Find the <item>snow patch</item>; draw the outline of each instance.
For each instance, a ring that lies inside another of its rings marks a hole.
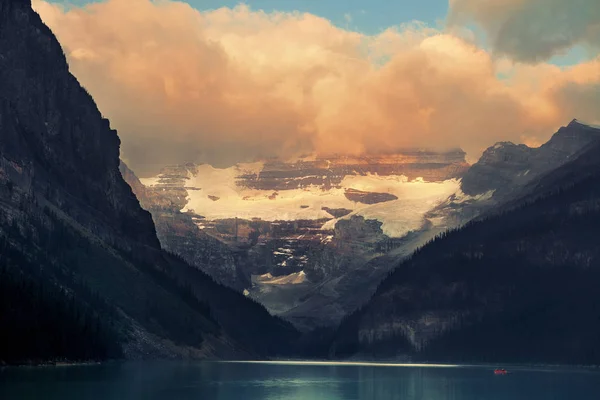
[[[160,175],[159,176],[148,178],[139,178],[140,182],[145,186],[147,187],[151,187],[159,184],[161,179],[162,179]]]
[[[303,283],[307,280],[306,275],[304,271],[298,272],[287,275],[274,277],[269,273],[262,275],[258,276],[256,280],[262,284],[273,285],[295,285]]]
[[[353,216],[361,216],[365,219],[376,220],[382,222],[381,228],[384,234],[393,238],[404,237],[408,232],[420,229],[425,222],[424,215],[429,211],[448,199],[448,197],[460,190],[460,182],[454,179],[436,183],[415,180],[410,182],[405,181],[398,185],[393,192],[399,199],[372,205],[366,205],[359,207],[349,214],[340,218],[328,221],[321,228],[325,230],[331,230],[335,228],[335,224],[340,220],[349,219]]]
[[[273,191],[253,189],[238,185],[238,176],[252,174],[259,176],[263,167],[263,163],[248,163],[226,168],[215,168],[207,164],[199,165],[194,173],[190,172],[185,186],[202,188],[201,192],[193,189],[188,191],[187,203],[181,212],[195,211],[201,214],[208,220],[228,219],[236,217],[246,219],[258,218],[267,221],[315,220],[320,219],[329,220],[322,229],[333,229],[338,219],[332,219],[331,215],[321,208],[345,208],[353,211],[341,219],[347,219],[357,214],[367,219],[375,219],[383,223],[382,228],[385,234],[391,237],[400,237],[412,230],[419,229],[425,221],[423,217],[425,213],[438,205],[460,189],[460,180],[452,179],[441,182],[427,182],[421,176],[411,181],[404,175],[381,176],[374,174],[345,176],[339,187],[326,190],[319,186],[314,186],[278,191],[277,196],[273,196]],[[399,199],[383,203],[369,205],[351,201],[344,196],[347,189],[353,189],[367,192],[392,194]],[[160,185],[160,177],[143,179],[142,183],[147,186]],[[219,201],[213,201],[207,197],[206,193],[219,197]],[[289,250],[276,249],[287,254]]]
[[[452,198],[452,202],[456,204],[460,204],[469,201],[485,201],[491,199],[494,193],[495,193],[495,189],[479,194],[472,196],[466,194],[459,189]]]

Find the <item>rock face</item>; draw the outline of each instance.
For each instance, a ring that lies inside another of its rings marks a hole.
[[[63,53],[53,34],[41,21],[28,2],[1,0],[0,5],[0,235],[2,268],[17,280],[24,279],[52,287],[54,291],[68,293],[73,303],[89,311],[106,329],[111,331],[126,357],[261,357],[282,344],[281,339],[295,334],[290,326],[272,317],[261,307],[239,294],[218,285],[208,276],[161,249],[150,213],[143,209],[119,171],[119,138],[99,112],[93,100],[70,73]],[[164,207],[174,207],[176,197],[166,199],[147,192],[139,182],[136,188],[143,202],[161,202]],[[19,329],[18,324],[13,324],[10,329]]]
[[[461,190],[468,195],[476,195],[494,190],[494,197],[500,200],[507,197],[524,185],[545,173],[565,163],[600,137],[600,130],[574,120],[565,127],[561,127],[548,142],[537,148],[530,148],[524,145],[518,145],[508,142],[501,142],[487,149],[478,162],[471,167],[465,174],[462,180]]]
[[[537,148],[532,148],[507,142],[498,143],[486,150],[478,162],[473,165],[464,175],[461,182],[461,190],[428,214],[431,219],[444,220],[445,225],[450,228],[460,226],[475,218],[502,210],[514,202],[531,192],[535,192],[535,186],[542,177],[552,180],[548,173],[576,158],[600,138],[600,129],[583,123],[574,119],[566,126],[559,129],[548,142]]]
[[[246,174],[239,177],[239,185],[262,190],[288,190],[315,185],[326,189],[338,186],[346,176],[376,174],[382,176],[405,176],[410,180],[421,178],[427,181],[441,181],[461,177],[468,167],[465,158],[465,154],[462,150],[459,149],[447,152],[436,152],[430,151],[408,150],[396,154],[384,155],[373,155],[360,157],[336,156],[319,158],[315,160],[303,160],[291,163],[274,160],[266,163],[259,173]]]
[[[2,19],[2,55],[0,59],[0,112],[2,116],[0,144],[5,163],[17,163],[21,165],[20,174],[26,180],[30,190],[46,194],[49,201],[65,208],[77,209],[83,202],[95,210],[96,218],[90,219],[82,212],[77,218],[79,223],[110,240],[115,229],[119,235],[127,235],[136,241],[155,248],[159,248],[150,214],[139,207],[139,203],[118,173],[119,140],[116,131],[110,129],[108,120],[102,118],[91,97],[70,73],[61,48],[51,32],[30,9],[28,1],[2,1],[0,11]],[[114,226],[113,221],[120,221],[120,226]]]
[[[333,217],[336,218],[340,218],[345,216],[351,213],[352,211],[351,209],[339,208],[335,208],[335,209],[327,207],[322,207],[322,210],[326,211],[328,213]]]
[[[489,148],[485,151],[477,163],[472,166],[465,174],[463,178],[461,187],[464,193],[468,195],[475,195],[502,188],[507,186],[511,187],[514,180],[525,177],[530,173],[534,163],[533,156],[537,153],[535,149],[530,148],[523,144],[517,145],[510,142],[500,142]]]
[[[362,191],[354,189],[347,189],[345,192],[345,196],[350,200],[355,202],[359,202],[365,204],[375,204],[390,201],[396,200],[399,198],[393,194],[385,193],[377,193]]]

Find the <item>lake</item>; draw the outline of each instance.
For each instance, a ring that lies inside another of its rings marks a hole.
[[[509,368],[510,374],[505,376],[493,375],[493,367],[408,366],[325,363],[236,363],[202,362],[127,362],[83,366],[5,368],[0,370],[0,398],[4,400],[15,399],[140,399],[163,400],[191,399],[204,400],[349,400],[357,399],[372,400],[400,399],[405,400],[549,400],[555,399],[584,400],[597,400],[600,392],[600,372],[596,370],[562,369]]]

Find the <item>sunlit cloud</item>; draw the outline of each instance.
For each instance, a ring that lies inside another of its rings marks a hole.
[[[361,153],[390,152],[403,147],[464,148],[472,159],[493,142],[501,140],[534,143],[546,140],[554,129],[576,117],[592,121],[600,120],[600,62],[599,58],[565,70],[549,64],[524,65],[477,47],[467,28],[439,30],[417,22],[390,28],[372,36],[337,27],[327,20],[311,14],[254,11],[243,5],[203,13],[182,2],[138,0],[117,0],[66,9],[43,1],[34,0],[33,5],[57,36],[66,53],[73,73],[95,98],[101,111],[109,118],[122,139],[122,155],[135,170],[145,176],[166,164],[194,161],[223,166],[264,157],[294,157],[301,154]]]

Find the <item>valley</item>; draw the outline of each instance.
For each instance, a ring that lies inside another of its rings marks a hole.
[[[566,163],[598,138],[598,130],[574,119],[538,149],[510,143],[498,143],[487,149],[477,163],[469,167],[461,150],[440,152],[409,150],[395,154],[359,157],[306,158],[292,162],[271,161],[242,164],[220,169],[209,165],[185,164],[167,167],[157,176],[140,180],[122,164],[123,174],[146,209],[152,214],[161,244],[222,283],[261,303],[272,313],[292,322],[297,328],[306,331],[319,327],[334,326],[347,314],[366,302],[381,280],[403,259],[444,231],[459,227],[520,197],[528,184],[549,171]]]
[[[222,170],[206,165],[185,164],[166,168],[156,177],[138,180],[123,164],[121,169],[144,207],[152,213],[162,245],[208,273],[220,282],[237,290],[265,305],[270,311],[287,319],[303,330],[338,323],[341,317],[367,298],[372,287],[389,269],[365,265],[394,250],[406,253],[423,241],[411,239],[417,231],[441,229],[424,215],[458,190],[460,178],[467,167],[463,152],[457,150],[445,153],[414,151],[376,157],[319,159],[286,163],[272,161],[237,165]],[[349,295],[362,287],[361,296]],[[365,282],[365,273],[373,275]]]

